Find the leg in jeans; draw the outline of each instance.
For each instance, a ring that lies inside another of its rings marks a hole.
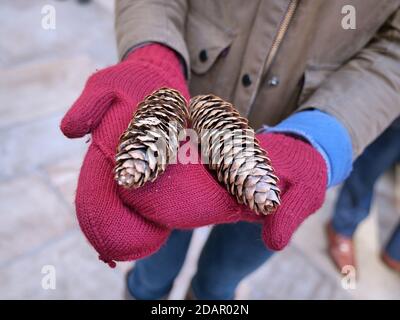
[[[354,168],[351,174],[344,184],[337,201],[334,215],[332,221],[332,225],[336,232],[351,238],[359,223],[368,216],[372,200],[374,184],[378,178],[398,160],[400,152],[400,128],[396,127],[389,127],[376,141],[372,143],[356,161],[354,164]]]
[[[391,258],[399,262],[400,262],[400,223],[399,223],[393,233],[387,245],[386,246],[385,251],[389,256]]]
[[[198,269],[196,274],[192,281],[192,289],[195,297],[199,299],[233,299],[236,287],[243,278],[253,272],[267,260],[274,253],[266,248],[261,238],[261,224],[255,224],[244,222],[240,222],[235,224],[225,224],[214,227],[204,247],[198,263]]]
[[[133,270],[128,276],[128,282],[127,284],[129,292],[137,299],[160,299],[167,295],[171,289],[174,281],[182,266],[191,240],[192,231],[188,231],[174,230],[171,234],[167,242],[159,251],[147,258],[137,261]]]

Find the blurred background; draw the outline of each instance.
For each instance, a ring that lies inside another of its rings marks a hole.
[[[111,269],[97,258],[97,254],[89,245],[80,231],[75,218],[73,201],[79,169],[87,146],[86,139],[68,140],[60,133],[59,124],[62,116],[77,97],[90,74],[117,61],[113,25],[113,0],[78,1],[2,0],[0,7],[0,114],[0,299],[122,299],[124,274],[132,263],[118,263],[117,268]],[[344,289],[343,276],[337,272],[326,253],[325,224],[331,214],[338,188],[329,191],[324,207],[304,224],[296,234],[290,246],[275,256],[256,272],[242,282],[238,290],[238,298],[247,299],[400,299],[400,276],[384,266],[379,257],[380,251],[400,216],[400,171],[398,167],[380,179],[377,185],[372,212],[359,228],[356,235],[357,256],[359,267],[356,289]],[[209,227],[197,230],[183,270],[176,282],[170,298],[183,299],[189,281],[196,267],[197,256],[209,232]],[[56,289],[46,289],[41,285],[47,266],[53,266],[56,273]],[[55,28],[43,26],[43,19],[48,12],[49,4],[56,12]]]

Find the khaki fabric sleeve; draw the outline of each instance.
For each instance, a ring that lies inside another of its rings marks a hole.
[[[354,157],[358,156],[363,150],[368,145],[390,125],[400,114],[400,8],[389,18],[370,43],[353,58],[326,79],[311,97],[301,105],[299,109],[315,108],[330,114],[340,120],[348,130],[352,139]]]
[[[117,45],[120,60],[133,48],[149,42],[155,42],[163,44],[176,51],[181,57],[185,64],[185,69],[190,70],[188,51],[184,39],[184,29],[187,12],[187,0],[116,0],[115,4],[115,25]]]

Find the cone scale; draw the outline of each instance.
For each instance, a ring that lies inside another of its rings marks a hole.
[[[120,138],[117,150],[115,172],[115,178],[118,184],[127,188],[137,188],[142,186],[148,181],[153,181],[161,174],[165,171],[168,161],[176,155],[179,144],[178,134],[186,127],[188,115],[186,106],[186,102],[182,95],[176,90],[167,88],[162,88],[149,95],[141,102],[138,105],[129,126]]]
[[[224,184],[229,192],[236,197],[238,202],[246,205],[258,214],[266,215],[274,212],[280,204],[280,191],[277,185],[278,179],[265,150],[263,150],[255,136],[254,130],[248,125],[248,121],[237,112],[233,105],[214,95],[201,95],[192,98],[189,105],[192,127],[197,133],[201,142],[203,156],[208,163],[210,169],[215,171],[220,182]]]

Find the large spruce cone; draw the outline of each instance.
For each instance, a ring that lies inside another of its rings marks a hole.
[[[214,95],[200,95],[191,99],[190,104],[192,127],[198,133],[202,146],[202,153],[208,162],[211,169],[216,170],[219,181],[224,183],[230,193],[236,197],[239,203],[244,203],[258,214],[268,214],[274,212],[280,203],[280,191],[277,185],[278,178],[275,174],[270,161],[266,153],[260,146],[258,141],[255,137],[254,130],[248,126],[248,121],[239,114],[231,104]]]
[[[116,158],[115,177],[119,185],[129,188],[131,187],[138,188],[148,181],[154,181],[160,174],[164,172],[168,161],[176,156],[179,141],[178,136],[181,131],[185,129],[188,116],[186,102],[179,92],[175,90],[167,88],[162,88],[149,95],[139,104],[127,129],[122,135],[119,142]]]

